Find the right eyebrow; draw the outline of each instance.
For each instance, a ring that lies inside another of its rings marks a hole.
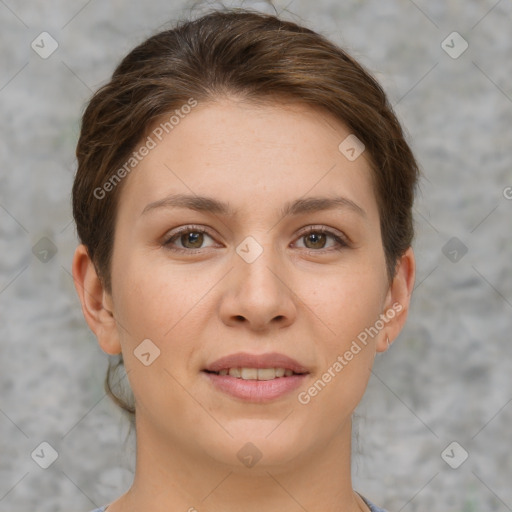
[[[171,195],[146,205],[141,215],[142,215],[159,208],[167,208],[178,207],[191,209],[197,211],[204,211],[224,215],[235,215],[236,213],[229,204],[210,197],[182,194],[171,194]]]

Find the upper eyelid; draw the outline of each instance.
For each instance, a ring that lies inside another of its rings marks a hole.
[[[312,231],[322,231],[340,236],[340,237],[347,238],[347,236],[341,231],[335,228],[333,228],[329,226],[322,225],[318,225],[312,224],[314,225],[309,225],[305,227],[300,230],[300,235],[298,236],[302,236],[305,232],[306,234]]]
[[[297,240],[307,235],[312,232],[321,232],[331,236],[336,240],[337,243],[341,243],[346,246],[352,245],[352,240],[343,232],[339,230],[327,226],[319,225],[311,225],[304,228],[297,237],[296,240]],[[314,252],[319,252],[318,250]],[[335,239],[339,239],[339,241]]]

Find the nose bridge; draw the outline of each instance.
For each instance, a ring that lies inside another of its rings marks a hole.
[[[224,299],[222,311],[225,322],[244,319],[255,329],[266,329],[274,319],[278,319],[281,325],[291,322],[295,315],[295,309],[292,294],[286,284],[286,266],[282,260],[282,256],[272,242],[272,236],[268,235],[247,236],[237,247],[234,256],[234,267],[230,279],[229,290]],[[259,242],[256,238],[265,239],[265,244]]]
[[[262,244],[253,236],[248,236],[237,246],[236,251],[238,257],[240,261],[236,261],[235,264],[241,276],[242,284],[247,285],[248,289],[244,291],[258,296],[263,293],[269,298],[273,294],[277,294],[281,293],[282,283],[276,274],[279,268],[284,269],[284,265],[280,261],[280,256],[276,250],[275,246],[272,242],[272,236],[268,234],[258,236],[259,240],[266,239]]]

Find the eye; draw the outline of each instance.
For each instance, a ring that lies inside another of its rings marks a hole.
[[[343,234],[333,231],[322,226],[309,226],[300,236],[298,240],[306,242],[304,247],[300,247],[315,253],[327,250],[340,250],[350,246]],[[189,225],[177,229],[169,236],[163,244],[168,249],[177,252],[191,252],[213,246],[204,246],[205,241],[205,237],[213,241],[213,237],[207,233],[208,231],[198,226]],[[330,246],[326,245],[330,239],[332,242]]]
[[[203,249],[203,244],[205,240],[205,237],[213,239],[208,233],[207,231],[199,227],[193,226],[185,226],[175,231],[169,238],[167,238],[163,245],[170,250],[181,252],[190,252],[190,250]],[[182,245],[177,247],[175,242],[178,242]]]
[[[309,226],[306,231],[302,233],[298,240],[304,240],[306,249],[312,250],[314,252],[318,252],[326,249],[326,244],[329,238],[335,242],[331,245],[331,249],[338,250],[348,247],[348,243],[345,239],[343,235],[339,234],[324,227]]]

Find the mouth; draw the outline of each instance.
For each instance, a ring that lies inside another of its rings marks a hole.
[[[263,402],[279,398],[289,393],[302,384],[310,372],[307,368],[291,358],[282,354],[274,353],[258,355],[253,355],[245,353],[239,353],[224,357],[207,366],[202,371],[216,390],[235,398],[245,401],[254,402]]]
[[[265,381],[277,379],[279,378],[290,377],[294,375],[304,375],[308,372],[295,372],[290,369],[281,367],[279,368],[262,368],[234,367],[222,369],[216,372],[214,371],[204,370],[205,372],[221,376],[225,376],[229,375],[231,377],[244,380],[252,380]]]

